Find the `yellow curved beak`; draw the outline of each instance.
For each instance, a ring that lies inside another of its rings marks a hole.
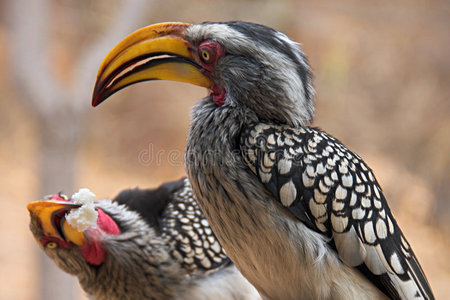
[[[42,227],[42,229],[45,235],[52,236],[64,240],[69,241],[79,246],[83,245],[85,240],[83,233],[79,232],[69,224],[66,221],[64,216],[66,212],[70,211],[72,209],[76,209],[80,207],[80,205],[71,202],[58,200],[43,200],[31,202],[27,206],[27,208],[30,213],[30,217],[38,219]],[[58,219],[60,223],[56,225],[56,219]]]
[[[208,88],[212,85],[211,80],[203,74],[201,66],[197,64],[193,52],[192,46],[184,38],[184,31],[192,24],[182,23],[161,23],[148,26],[136,31],[128,36],[113,48],[104,59],[99,69],[92,99],[92,105],[96,106],[105,100],[111,95],[123,88],[127,86],[138,82],[152,80],[168,80],[185,82]]]

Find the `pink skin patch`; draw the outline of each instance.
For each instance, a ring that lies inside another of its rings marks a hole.
[[[226,89],[217,87],[218,86],[214,84],[212,88],[211,89],[211,95],[213,99],[213,101],[217,104],[215,105],[221,106],[224,104],[225,100],[225,90]]]
[[[110,216],[105,213],[100,209],[97,209],[98,215],[97,224],[98,228],[102,230],[104,233],[112,235],[116,235],[120,234],[120,230],[118,226]]]
[[[51,200],[55,200],[64,201],[70,202],[70,201],[60,196],[60,194],[53,194]]]
[[[105,251],[99,238],[100,234],[97,232],[90,232],[90,238],[86,240],[86,242],[81,248],[82,254],[85,259],[88,263],[92,265],[97,266],[101,265],[104,261],[106,257],[106,251]]]
[[[86,244],[82,246],[82,254],[86,261],[92,265],[97,266],[103,263],[106,257],[106,252],[103,247],[101,239],[102,234],[116,235],[120,234],[120,229],[110,216],[105,213],[100,209],[97,209],[98,214],[97,225],[98,228],[88,229],[87,232]]]

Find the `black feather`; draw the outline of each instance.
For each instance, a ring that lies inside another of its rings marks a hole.
[[[119,193],[113,200],[120,204],[126,205],[129,209],[137,212],[147,221],[149,225],[155,228],[159,232],[161,232],[161,226],[160,222],[163,211],[171,200],[171,195],[184,186],[184,178],[177,181],[169,182],[163,184],[155,189],[140,189],[138,188],[125,190]]]

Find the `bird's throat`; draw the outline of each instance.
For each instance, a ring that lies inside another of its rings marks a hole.
[[[106,253],[105,249],[104,249],[101,241],[96,239],[94,239],[90,241],[82,248],[82,254],[86,261],[90,264],[94,266],[98,266],[102,264],[104,261],[106,257]]]
[[[104,248],[103,241],[101,237],[103,235],[116,235],[120,234],[120,230],[118,226],[111,217],[100,209],[98,211],[97,228],[89,229],[89,237],[86,243],[82,248],[82,253],[87,262],[92,265],[97,266],[103,263],[106,257],[106,252]]]
[[[221,106],[224,104],[225,100],[225,96],[226,92],[225,93],[225,88],[217,86],[218,85],[214,84],[211,89],[211,94],[213,101],[217,104],[215,105]]]

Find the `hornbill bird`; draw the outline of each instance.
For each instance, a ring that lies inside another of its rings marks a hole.
[[[112,200],[100,200],[95,202],[95,208],[98,213],[97,226],[80,233],[66,221],[66,216],[70,211],[79,209],[80,205],[75,203],[62,194],[51,195],[46,199],[28,204],[31,219],[30,228],[36,240],[45,253],[64,271],[77,276],[84,291],[95,299],[116,300],[165,299],[200,299],[229,300],[260,299],[258,293],[239,272],[218,242],[197,204],[187,178],[178,181],[166,183],[155,189],[132,189],[123,191]]]
[[[140,81],[162,79],[185,82],[208,88],[210,93],[193,108],[185,156],[187,173],[200,206],[218,239],[240,271],[257,289],[264,298],[273,299],[433,299],[432,291],[415,255],[392,215],[382,191],[371,170],[361,158],[333,137],[316,128],[308,127],[314,114],[312,78],[311,71],[304,54],[296,43],[280,32],[262,25],[238,21],[220,23],[208,22],[199,24],[165,23],[151,25],[132,33],[111,50],[100,66],[94,90],[92,103],[94,107],[119,90]]]

